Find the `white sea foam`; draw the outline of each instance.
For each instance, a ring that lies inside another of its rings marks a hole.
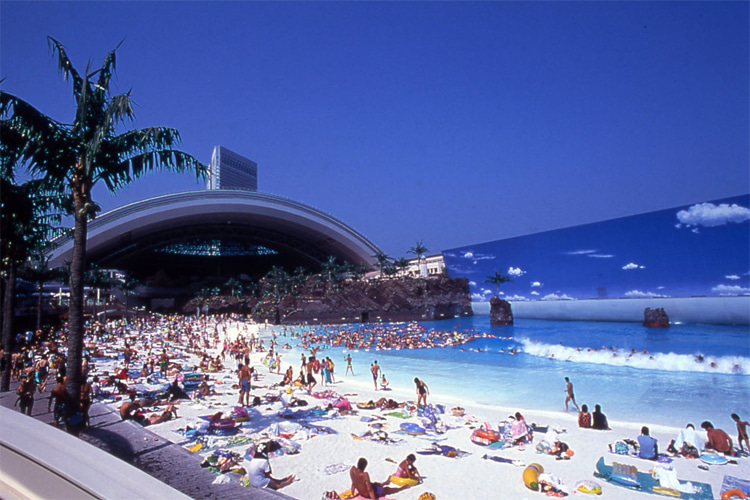
[[[697,354],[653,353],[634,352],[622,349],[598,349],[580,348],[549,344],[535,341],[525,338],[519,338],[523,352],[529,355],[579,363],[588,363],[615,366],[627,366],[640,369],[668,371],[750,375],[750,359],[742,356],[704,356]]]

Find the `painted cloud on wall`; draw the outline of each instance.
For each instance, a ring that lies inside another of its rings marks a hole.
[[[533,300],[606,299],[645,297],[676,297],[750,295],[750,208],[750,194],[707,202],[566,228],[471,245],[443,252],[448,273],[453,277],[463,276],[471,279],[470,292],[486,298],[482,284],[485,278],[500,269],[513,279],[502,286],[506,298],[515,296]],[[693,234],[700,228],[705,234]]]
[[[677,227],[683,225],[687,227],[697,226],[714,227],[724,225],[728,223],[741,223],[750,220],[750,209],[736,204],[729,205],[724,203],[717,205],[710,203],[701,203],[690,207],[686,210],[682,210],[677,213],[677,217],[680,223]]]

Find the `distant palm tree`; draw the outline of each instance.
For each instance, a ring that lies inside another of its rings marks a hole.
[[[397,260],[396,260],[394,264],[397,270],[402,273],[402,278],[403,280],[406,276],[406,275],[405,271],[409,268],[410,264],[409,260],[404,257],[402,257]]]
[[[508,282],[512,282],[512,279],[507,275],[505,275],[498,271],[495,271],[494,275],[488,276],[484,283],[490,283],[496,285],[496,292],[495,296],[499,298],[499,286],[504,283]]]
[[[30,258],[22,272],[23,276],[30,281],[36,284],[38,297],[37,298],[36,325],[36,330],[42,329],[42,313],[43,307],[44,285],[45,284],[62,278],[62,270],[58,268],[50,268],[49,264],[51,257],[43,253],[37,253]]]
[[[125,299],[124,303],[125,307],[126,321],[129,321],[129,297],[131,292],[143,284],[139,280],[131,275],[130,272],[126,272],[122,278],[118,282],[118,287],[123,291]]]
[[[417,262],[418,274],[421,275],[421,267],[422,255],[426,254],[429,250],[423,245],[422,240],[418,240],[415,246],[410,248],[411,249],[407,252],[415,255]]]
[[[235,278],[231,278],[224,283],[224,287],[228,288],[231,296],[235,298],[239,298],[243,290],[243,287],[240,281]]]
[[[342,266],[337,263],[335,256],[329,256],[327,260],[322,264],[321,269],[321,273],[325,276],[329,285],[329,289],[336,289],[337,285],[339,281],[339,275],[342,271]]]
[[[374,256],[377,261],[375,265],[379,269],[381,273],[389,276],[395,274],[395,268],[393,263],[393,259],[386,254],[379,251]]]
[[[110,83],[115,70],[115,49],[108,53],[99,69],[81,74],[75,69],[62,44],[48,36],[51,51],[57,54],[58,67],[64,78],[71,80],[76,108],[75,117],[71,124],[63,124],[45,115],[21,99],[0,91],[0,115],[8,117],[27,142],[24,152],[24,158],[31,173],[55,183],[60,192],[68,193],[69,207],[75,220],[70,282],[70,299],[66,393],[67,397],[66,412],[70,416],[79,410],[82,381],[82,354],[84,339],[83,308],[84,287],[83,282],[86,266],[87,221],[94,217],[99,208],[92,198],[92,190],[100,180],[113,192],[145,174],[161,168],[179,172],[192,171],[205,176],[206,167],[192,156],[173,148],[180,142],[180,135],[174,128],[154,127],[117,133],[117,126],[134,120],[134,112],[129,93],[111,96]]]

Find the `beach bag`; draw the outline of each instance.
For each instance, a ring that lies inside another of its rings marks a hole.
[[[627,455],[628,453],[628,446],[625,442],[621,441],[614,442],[613,445],[610,445],[610,449],[613,453],[623,455]]]

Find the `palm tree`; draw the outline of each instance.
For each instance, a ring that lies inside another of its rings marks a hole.
[[[38,296],[36,318],[36,331],[42,329],[42,317],[44,284],[54,281],[62,277],[62,269],[49,267],[50,256],[43,253],[35,253],[28,261],[26,266],[22,271],[25,278],[36,284]]]
[[[397,260],[396,260],[394,264],[397,270],[402,273],[402,280],[406,277],[406,273],[405,272],[409,267],[410,265],[409,260],[404,257],[402,257]]]
[[[415,254],[417,262],[418,274],[421,275],[421,267],[422,255],[426,254],[429,250],[424,246],[422,240],[418,240],[415,246],[410,248],[407,253]]]
[[[6,142],[2,144],[2,176],[0,176],[0,269],[3,275],[5,284],[2,308],[2,336],[6,369],[3,373],[0,383],[0,391],[9,391],[11,360],[15,342],[13,322],[14,318],[16,277],[17,270],[32,253],[43,247],[59,219],[58,214],[49,210],[56,198],[45,191],[43,180],[33,180],[17,186],[12,180],[12,169],[7,169],[5,163],[14,160],[5,154],[9,152]]]
[[[509,282],[513,282],[510,276],[502,274],[502,273],[496,270],[493,276],[488,276],[484,283],[493,283],[496,287],[496,292],[495,296],[499,298],[499,286],[504,283]]]
[[[205,175],[206,167],[190,155],[174,149],[180,141],[179,133],[174,129],[163,127],[153,127],[117,133],[116,126],[134,121],[134,113],[129,93],[113,96],[110,92],[110,81],[116,67],[116,48],[107,54],[101,68],[81,74],[75,69],[62,44],[49,36],[48,43],[52,52],[57,55],[58,67],[65,80],[71,79],[76,111],[72,124],[62,124],[48,117],[21,99],[4,92],[0,93],[0,111],[3,117],[8,116],[17,131],[27,140],[23,156],[32,175],[40,175],[55,183],[58,190],[68,195],[68,206],[74,216],[74,239],[70,275],[70,304],[66,393],[70,404],[65,406],[70,415],[78,411],[82,378],[82,351],[84,342],[83,303],[84,296],[83,279],[86,267],[87,222],[100,209],[90,196],[94,187],[100,180],[113,192],[145,174],[161,168],[178,172],[195,171],[200,177]]]
[[[118,287],[123,291],[125,300],[124,302],[125,310],[125,316],[126,322],[129,322],[129,295],[137,288],[142,285],[141,281],[136,278],[129,272],[125,272],[125,273],[118,281]]]
[[[384,253],[379,251],[373,256],[377,259],[376,265],[382,274],[390,276],[395,273],[395,268],[391,257]]]
[[[239,280],[235,278],[231,278],[224,283],[224,287],[228,288],[231,296],[238,299],[242,292],[243,287]]]
[[[285,295],[287,291],[287,288],[290,282],[290,276],[284,268],[277,266],[272,266],[271,271],[270,269],[263,279],[270,288],[264,289],[264,294],[270,294],[274,299],[279,299]]]
[[[321,272],[326,276],[329,286],[329,290],[336,287],[336,285],[339,280],[339,274],[342,270],[342,266],[338,264],[335,257],[331,255],[321,266]]]

